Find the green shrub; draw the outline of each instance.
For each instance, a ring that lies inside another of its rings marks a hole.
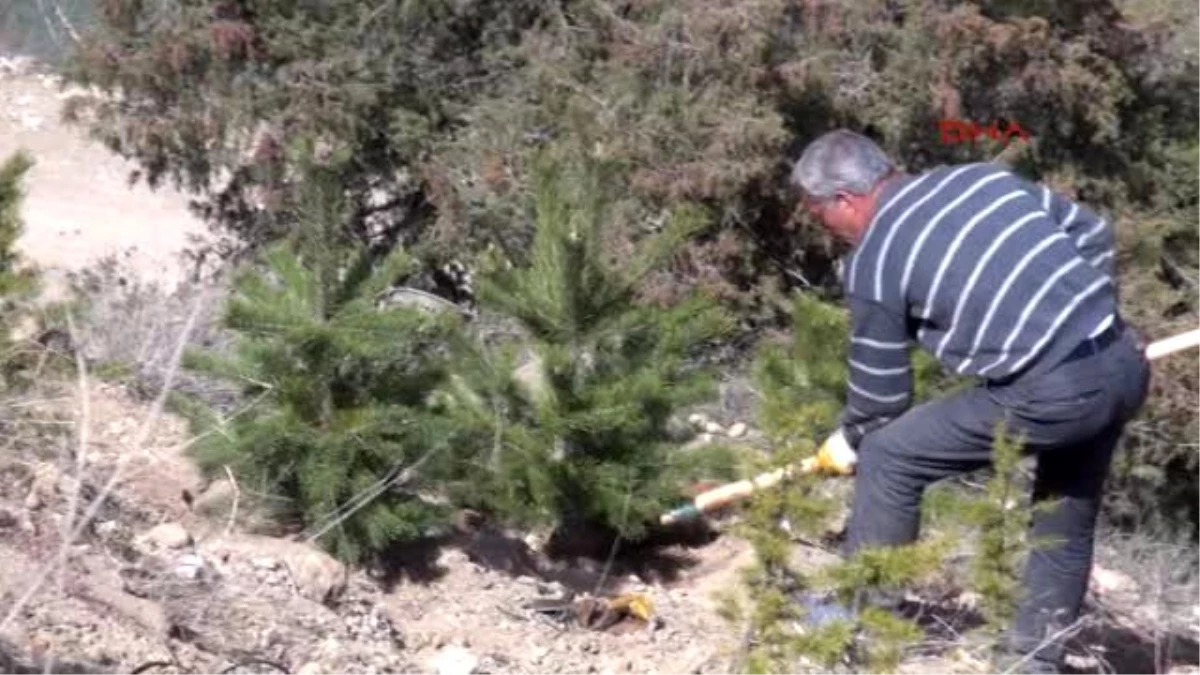
[[[728,332],[732,321],[701,294],[671,307],[653,306],[637,300],[636,285],[697,225],[691,213],[679,211],[666,233],[634,251],[613,254],[605,237],[610,224],[608,166],[596,158],[567,163],[547,155],[535,196],[536,237],[527,258],[514,265],[500,259],[485,270],[479,289],[482,308],[513,320],[532,354],[537,386],[519,386],[512,377],[515,355],[510,346],[468,344],[452,398],[464,428],[475,430],[479,455],[464,483],[479,506],[528,523],[568,522],[600,525],[628,538],[639,538],[660,513],[676,505],[689,475],[728,466],[728,455],[700,449],[684,451],[670,428],[671,417],[684,406],[704,400],[713,393],[713,371],[700,363],[705,349]]]
[[[23,152],[17,152],[0,163],[0,376],[3,388],[19,386],[27,382],[25,375],[37,359],[30,345],[14,339],[14,331],[23,321],[31,318],[30,303],[38,290],[38,275],[26,262],[17,250],[16,244],[23,231],[23,221],[20,213],[23,200],[22,182],[33,165],[32,157]]]
[[[336,182],[328,179],[331,171],[313,167],[302,187],[305,230],[266,251],[265,264],[241,270],[225,310],[224,325],[237,336],[232,355],[200,351],[188,352],[186,366],[242,385],[248,409],[224,419],[192,406],[191,415],[205,433],[193,451],[204,470],[218,475],[228,465],[246,491],[274,496],[278,514],[298,520],[310,537],[320,534],[335,553],[348,561],[363,561],[398,540],[416,538],[448,518],[447,506],[420,497],[422,489],[437,488],[439,474],[452,463],[454,434],[446,419],[430,411],[427,398],[446,378],[446,341],[454,327],[449,319],[410,308],[378,308],[376,299],[411,262],[401,251],[376,264],[364,249],[339,242],[334,234],[342,215]]]

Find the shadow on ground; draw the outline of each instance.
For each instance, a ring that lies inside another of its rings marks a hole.
[[[1193,637],[1177,634],[1148,635],[1133,628],[1119,626],[1093,613],[1086,626],[1067,643],[1068,662],[1062,672],[1079,674],[1120,673],[1172,673],[1197,672],[1200,667],[1200,644]],[[984,617],[975,610],[958,606],[952,602],[904,603],[900,610],[901,614],[917,623],[925,633],[929,655],[939,655],[948,646],[962,645],[962,637],[985,625]]]
[[[382,584],[389,590],[402,583],[428,584],[438,581],[449,571],[438,563],[442,548],[447,544],[447,539],[430,537],[416,541],[395,543],[379,556],[378,564]]]
[[[1146,673],[1195,672],[1200,665],[1200,644],[1193,637],[1177,634],[1148,635],[1136,629],[1118,626],[1102,621],[1097,621],[1086,627],[1070,642],[1069,651],[1085,662],[1092,662],[1096,667],[1074,668],[1064,671],[1071,673]]]
[[[560,527],[550,538],[543,553],[536,552],[522,539],[493,526],[481,517],[468,517],[449,535],[395,545],[380,558],[381,581],[388,590],[402,583],[430,584],[444,577],[448,570],[438,562],[444,548],[456,548],[464,552],[472,562],[486,569],[515,577],[528,576],[559,583],[576,593],[610,593],[618,591],[635,575],[644,582],[668,584],[680,579],[683,572],[699,564],[699,559],[688,551],[716,542],[719,533],[704,521],[665,528],[653,528],[637,541],[630,541],[607,529],[588,524],[574,523]]]
[[[986,622],[982,614],[972,608],[950,601],[937,601],[903,602],[899,608],[898,614],[912,621],[923,630],[928,639],[936,643],[953,644],[965,634],[983,626]]]

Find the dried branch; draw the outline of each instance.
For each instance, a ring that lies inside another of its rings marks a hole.
[[[86,528],[95,517],[123,475],[130,453],[123,453],[119,456],[115,469],[90,505],[82,519],[70,530],[64,533],[64,541],[53,561],[41,569],[22,595],[11,607],[0,624],[0,632],[5,631],[40,591],[50,577],[65,564],[75,543]],[[133,447],[140,449],[145,447],[150,434],[161,416],[166,400],[178,371],[182,356],[201,309],[207,297],[207,293],[198,297],[178,340],[160,392],[153,403],[149,414],[140,427]],[[81,489],[81,481],[75,489]]]

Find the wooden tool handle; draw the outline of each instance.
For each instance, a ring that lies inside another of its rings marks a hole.
[[[1148,360],[1155,360],[1164,356],[1193,347],[1200,346],[1200,329],[1196,329],[1168,338],[1161,339],[1152,343],[1145,348],[1145,353]]]
[[[759,490],[774,486],[798,468],[803,475],[819,470],[819,466],[815,457],[809,457],[798,466],[792,465],[767,473],[762,474],[753,479],[743,480],[714,488],[695,497],[692,504],[664,515],[661,520],[664,525],[683,519],[694,517],[748,497]],[[1195,329],[1178,335],[1156,341],[1144,348],[1147,359],[1152,361],[1188,348],[1200,346],[1200,329]]]

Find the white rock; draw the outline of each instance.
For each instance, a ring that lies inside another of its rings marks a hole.
[[[725,429],[719,424],[715,422],[709,421],[704,426],[704,432],[715,435],[721,435],[725,433]]]
[[[706,423],[707,419],[703,414],[697,413],[692,413],[688,418],[688,422],[693,425],[698,429],[702,429]]]
[[[226,515],[231,510],[235,493],[233,485],[227,479],[219,479],[210,484],[195,500],[193,504],[194,511],[208,515]]]
[[[475,671],[479,664],[479,658],[468,650],[456,645],[450,645],[441,649],[429,662],[429,668],[439,675],[469,675]]]
[[[279,563],[276,559],[269,557],[256,557],[252,559],[251,563],[256,569],[265,570],[273,570],[278,567]]]
[[[546,390],[546,385],[541,360],[536,357],[532,361],[518,368],[514,371],[513,376],[519,385],[524,388],[528,395],[534,398],[542,396]]]
[[[0,73],[4,73],[14,75],[23,75],[31,69],[32,63],[32,59],[25,57],[0,57]]]
[[[331,556],[311,546],[298,543],[283,556],[283,564],[288,570],[301,595],[316,602],[325,603],[334,599],[344,591],[348,580],[348,569],[340,562]]]
[[[158,525],[139,536],[136,543],[144,547],[163,549],[179,549],[191,545],[193,541],[192,537],[182,525],[176,522],[166,522]]]
[[[176,575],[182,578],[192,580],[196,579],[202,576],[205,571],[206,565],[204,560],[200,555],[194,554],[186,554],[179,559],[174,570]]]
[[[1100,662],[1096,657],[1089,655],[1084,655],[1068,654],[1064,656],[1065,664],[1075,670],[1094,670],[1100,666]]]
[[[748,429],[746,424],[741,422],[736,422],[728,428],[728,435],[732,438],[740,438],[744,436]]]
[[[61,475],[56,465],[49,462],[41,462],[35,467],[33,479],[25,501],[26,508],[33,510],[40,508],[46,504],[48,499],[52,497],[57,493],[61,479]]]
[[[321,675],[324,673],[331,672],[324,669],[319,663],[313,662],[307,662],[294,672],[298,675]]]
[[[538,646],[533,648],[531,655],[531,660],[534,665],[540,664],[551,652],[551,648],[544,646]]]
[[[545,544],[544,537],[535,532],[527,533],[523,538],[523,541],[530,550],[536,552],[541,551]]]
[[[1136,582],[1127,575],[1113,570],[1106,569],[1098,565],[1093,565],[1091,577],[1091,585],[1094,592],[1101,594],[1108,594],[1134,590],[1137,586]]]
[[[227,537],[213,538],[201,543],[200,550],[208,559],[226,561],[232,569],[250,567],[255,558],[272,558],[280,562],[284,569],[277,572],[289,576],[301,595],[316,602],[327,602],[333,600],[343,592],[349,577],[346,567],[336,559],[310,544],[266,536],[241,533],[234,533]]]
[[[711,433],[703,433],[698,436],[698,439],[701,444],[707,444],[712,443],[714,439],[714,435]]]

